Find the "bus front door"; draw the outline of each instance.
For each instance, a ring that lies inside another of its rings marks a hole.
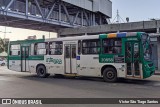
[[[127,65],[127,73],[126,71],[127,77],[140,78],[141,76],[141,68],[142,64],[140,62],[140,51],[139,42],[137,41],[129,41],[131,42],[126,42],[125,47],[125,61]]]
[[[65,44],[65,53],[64,51],[65,55],[65,73],[68,74],[76,74],[77,73],[76,68],[76,44]]]
[[[29,47],[27,46],[22,46],[21,49],[21,71],[24,72],[29,71],[29,60],[28,62],[29,54]]]

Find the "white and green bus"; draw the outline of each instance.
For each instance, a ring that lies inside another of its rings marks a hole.
[[[94,35],[88,35],[72,37],[68,37],[48,39],[27,40],[17,41],[11,41],[9,45],[8,64],[8,69],[21,72],[27,72],[36,73],[40,77],[46,77],[50,74],[70,75],[81,76],[102,77],[106,81],[113,82],[117,80],[117,78],[143,79],[149,77],[154,74],[155,67],[151,59],[152,54],[151,50],[150,39],[147,33],[141,32],[129,32],[125,33],[117,33]]]

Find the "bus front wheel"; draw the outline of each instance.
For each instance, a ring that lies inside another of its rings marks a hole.
[[[114,68],[108,67],[109,68],[105,68],[103,72],[103,77],[104,81],[109,82],[113,82],[117,81],[117,73],[115,69]]]
[[[47,74],[45,66],[41,65],[40,64],[37,68],[37,75],[42,78],[45,78],[49,76],[49,74]]]

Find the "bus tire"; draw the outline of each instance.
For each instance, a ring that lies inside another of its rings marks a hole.
[[[103,72],[103,78],[105,82],[116,82],[117,80],[117,73],[115,69],[111,67],[107,67],[109,68],[105,68]]]
[[[49,76],[49,75],[46,71],[46,70],[45,66],[41,65],[40,64],[37,68],[37,72],[36,70],[38,76],[42,78],[45,78]]]

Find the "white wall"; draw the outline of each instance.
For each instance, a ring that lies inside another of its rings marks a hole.
[[[93,11],[96,12],[100,12],[110,17],[112,17],[112,2],[109,0],[92,0],[94,1],[93,4]]]
[[[68,3],[72,4],[76,6],[81,7],[87,10],[92,11],[92,0],[62,0]]]
[[[108,17],[112,17],[112,2],[109,0],[62,0],[66,2],[74,5],[85,9],[91,11],[96,12],[100,12],[108,16]]]

